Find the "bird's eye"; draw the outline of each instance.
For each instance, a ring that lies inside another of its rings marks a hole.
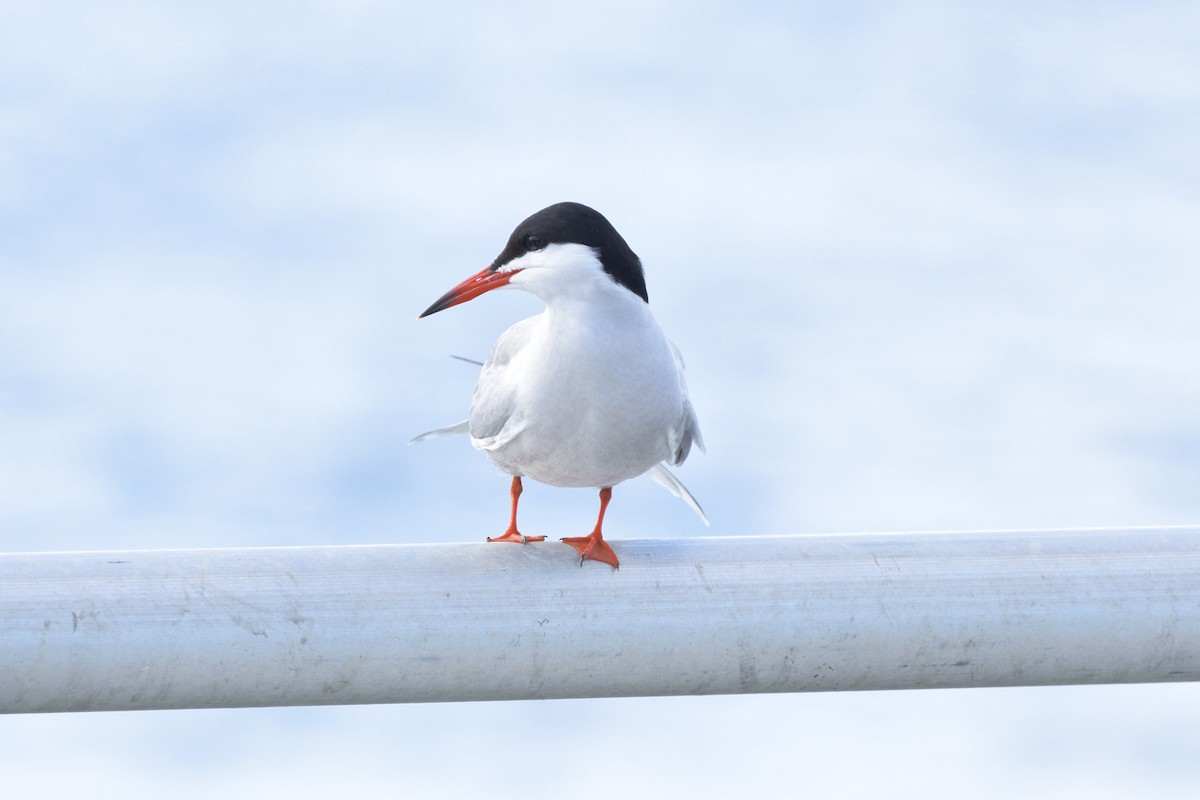
[[[545,240],[541,237],[535,234],[528,234],[524,240],[525,247],[527,251],[535,251],[543,249],[546,244]]]

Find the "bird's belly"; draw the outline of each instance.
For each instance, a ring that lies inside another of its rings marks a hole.
[[[598,487],[611,486],[642,474],[670,456],[668,432],[674,422],[669,403],[654,404],[663,407],[620,408],[604,407],[583,403],[575,406],[581,413],[567,416],[554,412],[540,413],[536,405],[526,409],[518,432],[506,441],[483,449],[494,464],[509,474],[524,475],[547,484],[565,487]]]
[[[473,399],[471,426],[474,444],[505,472],[564,487],[606,487],[642,474],[672,455],[671,437],[683,414],[685,397],[670,344],[656,327],[609,330],[598,324],[549,329],[536,335],[534,343],[514,355],[509,363],[486,369]]]
[[[544,483],[564,487],[599,487],[610,486],[643,474],[669,455],[665,437],[660,434],[652,439],[631,435],[617,425],[611,431],[603,432],[576,429],[556,431],[537,436],[518,434],[502,446],[485,450],[490,460],[501,469],[511,474],[527,476]]]

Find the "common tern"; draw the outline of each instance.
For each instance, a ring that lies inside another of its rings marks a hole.
[[[619,567],[618,557],[602,536],[602,523],[615,484],[647,473],[690,506],[708,523],[700,505],[666,466],[683,464],[694,444],[703,451],[703,440],[686,388],[683,358],[652,316],[641,261],[606,218],[587,206],[567,201],[547,207],[524,220],[513,231],[502,251],[488,267],[460,282],[419,315],[420,319],[503,287],[526,290],[545,302],[545,312],[514,324],[497,340],[480,372],[467,421],[421,435],[414,442],[449,434],[468,433],[473,446],[511,477],[511,517],[505,533],[487,540],[524,543],[546,538],[522,535],[517,528],[517,509],[523,475],[553,486],[599,488],[600,507],[594,530],[586,536],[564,538],[581,556]]]

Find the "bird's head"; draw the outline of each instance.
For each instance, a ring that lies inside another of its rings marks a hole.
[[[640,260],[608,220],[595,210],[577,203],[563,202],[545,208],[520,223],[512,233],[504,249],[489,266],[455,286],[421,314],[420,318],[468,301],[496,288],[508,286],[524,289],[550,303],[555,297],[581,293],[601,279],[604,285],[613,285],[649,302]]]

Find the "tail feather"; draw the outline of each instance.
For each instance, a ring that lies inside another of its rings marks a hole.
[[[653,480],[681,499],[692,508],[706,525],[710,525],[709,520],[701,507],[694,497],[682,482],[672,473],[668,469],[665,464],[659,463],[647,473]]]

